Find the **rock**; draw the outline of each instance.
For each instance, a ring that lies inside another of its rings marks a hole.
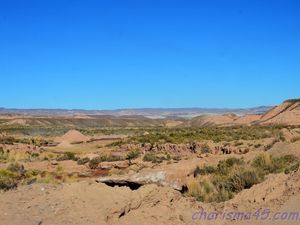
[[[176,180],[169,179],[166,172],[164,171],[156,171],[152,172],[144,172],[136,173],[132,175],[113,176],[105,177],[101,177],[95,180],[99,183],[104,183],[110,186],[128,186],[133,185],[140,186],[148,184],[156,184],[160,186],[163,186],[170,187],[176,190],[181,191],[182,191],[183,185]]]

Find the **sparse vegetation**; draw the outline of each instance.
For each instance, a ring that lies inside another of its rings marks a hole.
[[[6,150],[5,152],[1,146],[0,153],[0,162],[4,162],[3,163],[7,162],[7,161],[9,158],[9,154]]]
[[[131,137],[126,140],[115,142],[109,146],[119,146],[123,144],[130,143],[148,143],[152,144],[159,143],[171,143],[175,144],[186,143],[186,144],[191,143],[198,141],[212,140],[215,142],[222,142],[220,141],[230,142],[234,141],[241,142],[241,140],[255,140],[279,136],[280,132],[281,126],[238,126],[234,127],[213,127],[191,128],[164,128],[148,129],[146,134],[139,132],[135,135]]]
[[[125,159],[123,157],[109,154],[110,155],[104,155],[100,157],[102,162],[105,162],[106,161],[108,162],[121,161]]]
[[[2,169],[0,171],[0,190],[2,190],[6,191],[17,187],[18,183],[19,175],[15,173],[8,170]]]
[[[264,150],[267,151],[271,149],[278,141],[279,143],[279,139],[277,139],[275,138],[272,142],[264,147]]]
[[[259,148],[263,145],[259,143],[257,144],[255,144],[254,146],[255,148]]]
[[[166,160],[167,160],[167,161],[171,159],[171,157],[168,153],[165,157],[165,155],[161,156],[159,156],[153,153],[146,153],[143,158],[143,161],[148,162],[157,163],[161,163]]]
[[[218,163],[216,171],[222,175],[227,175],[233,167],[233,166],[238,165],[236,166],[241,166],[245,164],[244,160],[242,159],[236,158],[230,157],[232,158],[229,158],[225,160],[223,160]]]
[[[103,156],[99,156],[92,159],[88,161],[89,165],[88,163],[90,169],[96,169],[98,167],[99,163],[103,162],[107,162],[120,161],[125,159],[119,156],[109,155],[101,155]]]
[[[204,175],[211,174],[215,172],[216,172],[216,168],[212,166],[205,166],[202,168],[201,169],[198,165],[195,170],[193,172],[194,177],[197,177],[199,175]]]
[[[102,157],[96,157],[92,159],[89,161],[89,168],[92,169],[96,169],[101,161],[102,161],[101,158]]]
[[[132,150],[127,153],[126,159],[130,161],[128,162],[131,163],[131,159],[132,160],[138,157],[139,157],[140,153],[140,151],[136,149]]]
[[[63,167],[58,165],[53,173],[34,170],[30,170],[26,171],[19,162],[31,162],[41,160],[48,160],[55,159],[59,161],[70,160],[77,161],[77,165],[87,165],[91,169],[98,169],[101,162],[110,162],[122,160],[129,160],[130,165],[132,160],[140,157],[140,147],[149,147],[150,151],[141,158],[145,162],[160,163],[164,161],[168,161],[168,163],[177,163],[182,159],[189,159],[188,156],[179,152],[168,152],[168,146],[171,150],[175,144],[186,144],[188,152],[205,154],[213,152],[210,146],[214,146],[210,141],[229,148],[235,146],[244,153],[249,151],[253,148],[263,148],[262,143],[265,143],[265,138],[273,138],[273,141],[265,147],[265,150],[271,149],[276,142],[284,141],[284,137],[281,131],[282,126],[236,126],[234,127],[206,127],[198,128],[194,127],[170,128],[157,127],[135,128],[124,128],[118,127],[108,128],[87,128],[83,127],[78,130],[85,134],[114,134],[119,133],[132,135],[124,139],[115,141],[108,145],[100,143],[95,144],[97,151],[105,146],[110,149],[119,151],[118,146],[129,144],[133,146],[131,150],[124,156],[118,156],[107,153],[94,158],[90,160],[88,157],[79,158],[80,152],[76,152],[52,153],[40,151],[33,151],[30,149],[25,153],[12,153],[0,147],[0,162],[11,163],[8,168],[4,170],[0,170],[0,189],[4,190],[8,190],[15,187],[19,184],[24,184],[36,182],[51,183],[55,183],[64,182],[74,177],[67,175]],[[299,169],[299,160],[295,157],[290,155],[282,157],[273,157],[266,153],[258,156],[251,162],[245,162],[243,158],[229,158],[220,162],[215,166],[207,165],[200,167],[196,167],[191,174],[191,180],[188,185],[188,190],[187,195],[194,196],[197,200],[207,202],[218,202],[225,201],[233,197],[237,193],[254,185],[263,181],[266,175],[273,173],[290,173]],[[11,136],[0,139],[0,144],[11,145],[15,143],[21,143],[33,146],[43,146],[49,143],[41,138],[16,138]],[[31,129],[27,127],[20,127],[16,130],[19,131],[32,133],[36,127]],[[58,132],[66,131],[66,127],[57,129],[47,127],[47,132],[51,133],[52,129]],[[124,170],[115,170],[108,173],[123,174]],[[296,136],[291,142],[299,141]],[[9,133],[13,133],[13,129],[11,126]],[[166,148],[159,148],[165,143]],[[161,149],[161,153],[156,151]],[[154,147],[156,150],[151,152]],[[250,142],[253,140],[257,142]]]
[[[0,144],[2,144],[13,145],[14,143],[31,144],[35,146],[45,146],[51,142],[40,138],[32,138],[34,137],[28,138],[17,138],[10,136],[0,137]]]
[[[70,181],[76,178],[76,176],[72,175],[67,175],[64,171],[63,167],[59,166],[58,166],[54,172],[48,172],[36,170],[25,170],[23,165],[16,163],[12,163],[5,169],[0,169],[0,190],[6,191],[12,189],[16,188],[19,184],[28,184],[36,182],[41,183],[57,183]]]
[[[200,150],[202,154],[211,153],[212,151],[210,147],[206,144],[202,144],[200,147]]]
[[[288,155],[281,157],[273,157],[266,153],[257,156],[251,163],[247,163],[242,159],[234,158],[230,158],[226,160],[220,161],[216,167],[210,166],[205,166],[201,168],[197,166],[193,172],[194,177],[188,185],[188,191],[187,195],[195,197],[197,200],[207,202],[216,202],[225,201],[233,197],[235,193],[239,192],[263,181],[266,175],[270,173],[278,173],[282,172],[289,173],[298,169],[299,167],[299,159],[292,155]]]
[[[77,161],[78,159],[78,157],[76,157],[75,153],[71,152],[65,152],[65,153],[57,158],[57,161],[61,161],[70,160]]]
[[[286,102],[295,103],[300,102],[300,98],[296,99],[290,99],[283,101]]]
[[[77,164],[79,165],[83,165],[89,162],[91,160],[87,157],[83,157],[85,158],[81,158],[77,160]]]
[[[290,172],[291,172],[291,168],[296,167],[299,163],[299,159],[293,155],[286,155],[282,157],[273,157],[269,154],[265,153],[262,153],[255,158],[252,164],[252,166],[265,173],[266,174],[271,173]]]

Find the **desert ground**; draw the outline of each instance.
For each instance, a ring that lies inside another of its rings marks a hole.
[[[228,113],[220,115],[204,115],[191,118],[173,117],[155,119],[141,116],[121,116],[67,115],[61,116],[9,114],[0,114],[0,220],[2,225],[60,225],[141,224],[280,224],[300,224],[300,99],[287,101],[263,113],[239,115]],[[200,217],[200,211],[213,215],[234,212],[223,217]],[[298,219],[292,212],[299,212]],[[233,214],[243,211],[243,215]]]

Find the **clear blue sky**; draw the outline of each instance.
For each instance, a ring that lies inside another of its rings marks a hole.
[[[245,107],[261,105],[275,105],[288,98],[300,97],[300,0],[235,0],[172,1],[140,0],[130,1],[100,0],[96,1],[86,0],[18,0],[0,1],[0,107],[35,108],[75,108],[98,109],[153,107]]]

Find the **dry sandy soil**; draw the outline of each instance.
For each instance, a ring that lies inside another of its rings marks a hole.
[[[53,185],[37,184],[20,187],[16,190],[9,191],[1,194],[0,203],[0,216],[1,224],[10,225],[20,224],[25,225],[43,224],[48,225],[70,224],[71,225],[84,224],[88,225],[103,224],[173,224],[261,224],[261,221],[223,221],[219,220],[215,221],[201,221],[192,219],[193,213],[198,212],[203,209],[208,212],[216,212],[249,211],[253,212],[260,208],[268,208],[272,211],[300,211],[300,173],[298,172],[291,175],[280,174],[276,176],[270,176],[266,181],[240,193],[231,200],[224,203],[205,204],[197,202],[190,198],[184,198],[179,192],[167,187],[160,187],[156,185],[145,185],[137,190],[133,191],[126,187],[109,187],[104,184],[98,184],[93,180],[55,186]],[[289,222],[273,223],[273,221],[268,224],[299,224]]]
[[[202,210],[209,212],[254,212],[259,209],[269,209],[273,212],[300,212],[300,171],[288,175],[284,174],[269,175],[265,181],[239,193],[232,199],[223,203],[201,203],[192,198],[185,197],[179,192],[167,186],[163,187],[155,184],[144,185],[135,191],[127,187],[112,187],[97,182],[93,179],[71,183],[66,183],[57,185],[47,184],[36,184],[20,186],[17,189],[0,193],[0,218],[1,224],[8,225],[20,224],[25,225],[59,225],[63,224],[74,225],[95,225],[108,224],[112,225],[119,224],[129,225],[136,224],[219,224],[235,224],[239,225],[248,224],[262,224],[262,221],[251,220],[247,221],[217,220],[194,220],[192,216]],[[215,165],[220,160],[233,155],[209,155],[202,158],[193,158],[170,164],[160,164],[150,168],[142,169],[139,173],[146,173],[164,171],[169,175],[168,179],[185,178],[195,166],[204,164]],[[299,149],[300,142],[294,143],[278,143],[270,150],[279,155],[285,154],[279,150],[283,148],[288,150]],[[266,220],[263,224],[298,224],[299,221],[280,221]],[[69,170],[79,169],[70,161],[58,162]],[[235,155],[235,157],[243,157],[249,160],[255,158],[256,152],[250,152],[243,155]],[[86,168],[81,165],[82,170]]]

